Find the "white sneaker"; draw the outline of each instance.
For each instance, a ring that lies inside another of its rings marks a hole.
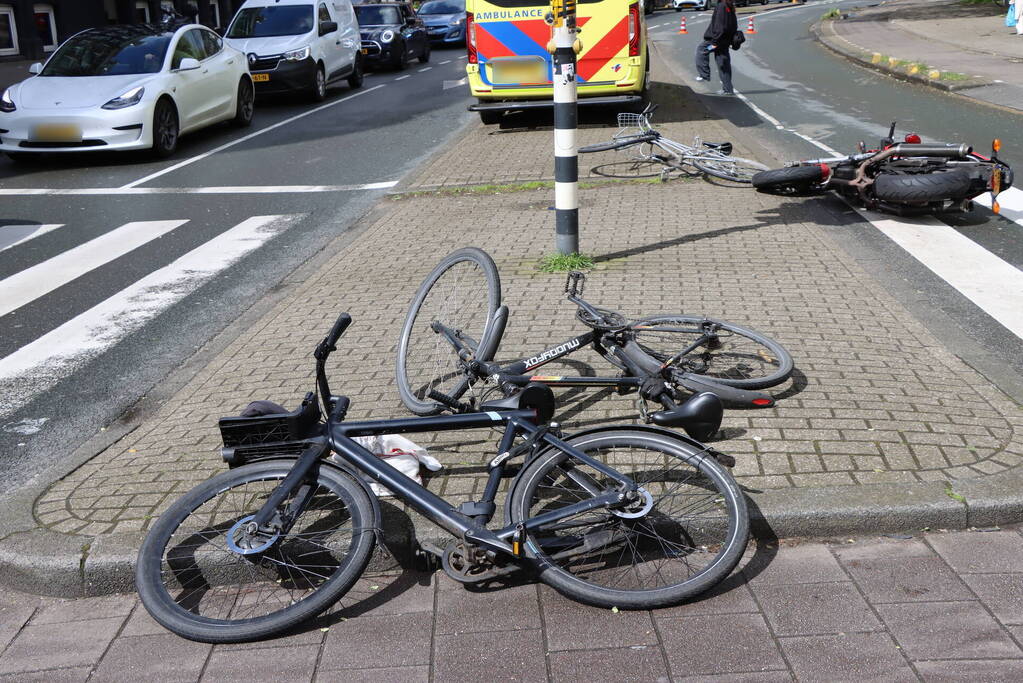
[[[707,81],[710,80],[701,76],[698,76],[694,79],[699,82]]]
[[[720,96],[734,96],[735,94],[736,93],[729,91],[719,90],[714,93],[714,94]]]

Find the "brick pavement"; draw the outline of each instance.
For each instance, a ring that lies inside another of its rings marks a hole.
[[[441,574],[408,573],[364,578],[332,612],[279,639],[250,644],[213,646],[189,642],[166,632],[148,616],[133,594],[68,601],[0,591],[0,680],[23,681],[315,681],[568,681],[679,680],[706,681],[939,681],[952,680],[1017,681],[1023,678],[1023,538],[1016,529],[834,539],[823,543],[761,541],[736,573],[709,596],[668,610],[615,613],[570,602],[548,588],[521,580],[486,590],[468,590]]]

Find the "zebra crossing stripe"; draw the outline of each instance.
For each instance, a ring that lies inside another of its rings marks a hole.
[[[159,237],[184,224],[185,220],[170,221],[153,221],[129,223],[43,262],[0,281],[0,317],[5,315],[107,263]]]
[[[65,224],[33,224],[31,225],[9,225],[3,226],[0,230],[0,252],[23,243],[59,228]]]
[[[0,416],[8,414],[30,400],[118,342],[197,289],[217,274],[304,218],[304,214],[252,217],[187,253],[171,263],[139,280],[116,294],[0,360]]]

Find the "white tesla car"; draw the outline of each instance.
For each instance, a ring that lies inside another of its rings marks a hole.
[[[180,135],[231,118],[240,126],[250,125],[253,116],[254,90],[244,54],[226,45],[220,37],[202,25],[160,26],[141,24],[88,29],[69,38],[43,65],[33,64],[29,71],[35,75],[7,89],[0,98],[0,150],[16,160],[38,152],[151,149],[158,157],[173,154]]]

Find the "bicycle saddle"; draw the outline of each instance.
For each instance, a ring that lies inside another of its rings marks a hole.
[[[529,383],[520,391],[506,398],[483,402],[479,407],[479,411],[531,409],[536,412],[538,424],[545,424],[554,416],[556,403],[553,392],[549,386],[538,383]]]
[[[703,145],[708,148],[713,149],[727,155],[732,155],[733,147],[731,142],[725,142],[719,143],[704,141]]]
[[[703,392],[693,396],[681,405],[673,409],[659,411],[651,414],[650,418],[654,424],[664,427],[680,427],[690,436],[699,441],[703,441],[709,438],[718,431],[723,415],[723,408],[721,400],[711,392]]]

